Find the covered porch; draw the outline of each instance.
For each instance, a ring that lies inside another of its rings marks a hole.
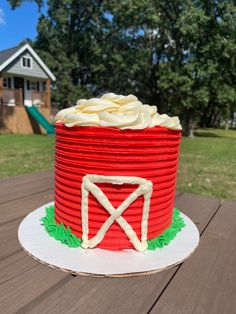
[[[3,106],[15,107],[16,106],[31,106],[33,105],[40,108],[50,108],[51,103],[50,102],[50,79],[45,80],[32,78],[28,77],[18,76],[9,75],[9,74],[0,73],[0,105]]]
[[[47,121],[51,120],[50,86],[50,80],[46,79],[34,78],[25,76],[25,77],[17,75],[5,73],[0,73],[0,133],[40,134],[44,134],[48,132],[28,113],[27,107],[29,110],[34,105]]]

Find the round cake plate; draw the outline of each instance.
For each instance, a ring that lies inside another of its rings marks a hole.
[[[185,215],[182,212],[181,215],[185,222],[185,226],[170,243],[168,246],[152,251],[148,250],[142,253],[130,249],[119,251],[109,251],[97,248],[93,249],[70,248],[58,241],[48,235],[44,228],[40,219],[45,216],[45,208],[53,204],[53,201],[35,210],[25,217],[19,226],[18,235],[19,241],[23,249],[36,260],[53,268],[57,268],[63,271],[75,274],[92,276],[97,277],[124,277],[144,275],[157,272],[179,264],[189,257],[197,247],[199,242],[199,233],[194,223]]]

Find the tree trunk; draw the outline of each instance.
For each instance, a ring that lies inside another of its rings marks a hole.
[[[193,132],[193,123],[194,125],[193,117],[193,113],[191,109],[189,109],[186,111],[185,118],[185,125],[184,132],[183,132],[185,136],[192,137],[194,137]]]

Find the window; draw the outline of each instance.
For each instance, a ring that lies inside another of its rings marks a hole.
[[[11,87],[11,78],[10,77],[8,78],[4,78],[3,81],[3,87],[8,88],[10,89]]]
[[[38,92],[40,91],[40,82],[38,81],[33,81],[27,80],[26,83],[27,90],[39,91]]]
[[[6,78],[4,78],[3,81],[3,87],[7,88],[8,86],[8,82]]]
[[[22,59],[22,67],[24,68],[28,68],[32,69],[32,58],[30,57],[22,57],[21,61]]]
[[[36,82],[32,81],[31,84],[31,90],[32,90],[36,91],[37,89]]]

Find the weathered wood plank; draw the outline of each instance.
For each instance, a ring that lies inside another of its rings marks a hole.
[[[0,292],[1,312],[6,313],[15,313],[19,308],[23,307],[37,297],[58,284],[62,285],[73,278],[71,275],[52,269],[37,262],[22,251],[18,241],[17,233],[21,219],[16,218],[26,214],[35,208],[49,201],[53,199],[53,192],[51,191],[44,192],[28,197],[24,197],[19,200],[11,201],[4,204],[1,209],[0,214],[3,223],[0,227],[1,250],[0,251],[0,269],[1,273],[0,286]],[[46,177],[42,179],[46,182],[47,180]],[[8,224],[4,221],[9,219]],[[16,190],[20,185],[15,186]],[[36,183],[34,187],[38,187]]]
[[[46,294],[37,300],[33,301],[24,308],[25,312],[35,313],[47,311],[54,313],[107,313],[143,313],[147,312],[166,286],[176,271],[176,267],[157,274],[146,276],[121,279],[122,278],[112,279],[86,278],[79,276],[65,285]],[[197,220],[199,229],[203,230],[219,206],[220,201],[212,198],[181,194],[176,201],[178,207],[184,210],[189,216],[193,215],[195,220]]]
[[[18,236],[17,234],[19,225],[21,220],[19,219],[18,219],[5,224],[3,224],[0,228],[0,260],[20,250],[21,250],[20,244],[19,244],[18,240]]]
[[[150,313],[166,314],[173,313],[177,314],[194,313],[201,314],[209,313],[213,314],[224,313],[235,313],[236,305],[236,274],[235,270],[236,260],[236,239],[235,235],[236,231],[236,202],[225,201],[222,206],[203,234],[199,247],[193,256],[187,261],[183,265],[168,286],[164,293],[157,302]]]
[[[1,275],[0,280],[0,290],[1,288],[1,284],[2,284],[22,274],[30,269],[39,265],[39,263],[35,260],[26,254],[22,251],[19,251],[5,258],[0,261],[0,271]]]
[[[42,192],[53,188],[54,180],[53,171],[49,170],[51,171],[47,171],[20,176],[0,181],[0,204],[18,199]]]
[[[72,276],[57,270],[52,269],[43,265],[38,264],[36,267],[31,268],[17,276],[8,281],[4,282],[0,287],[0,296],[1,312],[5,314],[10,313],[16,313],[20,308],[24,307],[27,303],[36,298],[47,290],[55,288],[58,286],[61,286],[74,278]]]
[[[24,197],[19,200],[19,199],[11,201],[5,203],[0,205],[0,225],[2,224],[18,218],[22,217],[26,215],[35,209],[51,201],[53,201],[54,197],[54,193],[52,189],[47,191],[41,192],[30,196]]]
[[[150,299],[156,300],[156,294],[161,292],[163,285],[166,285],[171,277],[171,272],[168,271],[169,276],[162,276],[161,279],[157,273],[151,276],[133,277],[124,279],[118,278],[102,279],[104,278],[94,278],[79,276],[68,282],[61,287],[47,293],[27,305],[22,309],[22,313],[37,313],[41,312],[58,313],[81,313],[86,314],[107,313],[111,314],[120,313],[145,313],[150,306]],[[143,306],[139,306],[141,302]]]
[[[204,228],[205,228],[206,224],[201,222],[209,222],[210,219],[214,214],[221,203],[221,200],[218,199],[205,196],[196,195],[189,193],[182,193],[177,199],[176,197],[175,206],[177,208],[190,217],[194,222],[198,228],[201,233]]]
[[[0,180],[0,183],[3,188],[9,188],[13,186],[19,185],[35,181],[35,178],[42,179],[40,178],[48,177],[48,175],[50,175],[54,172],[51,170],[46,170],[44,171],[34,172],[32,173],[15,176],[9,178],[3,179]]]

